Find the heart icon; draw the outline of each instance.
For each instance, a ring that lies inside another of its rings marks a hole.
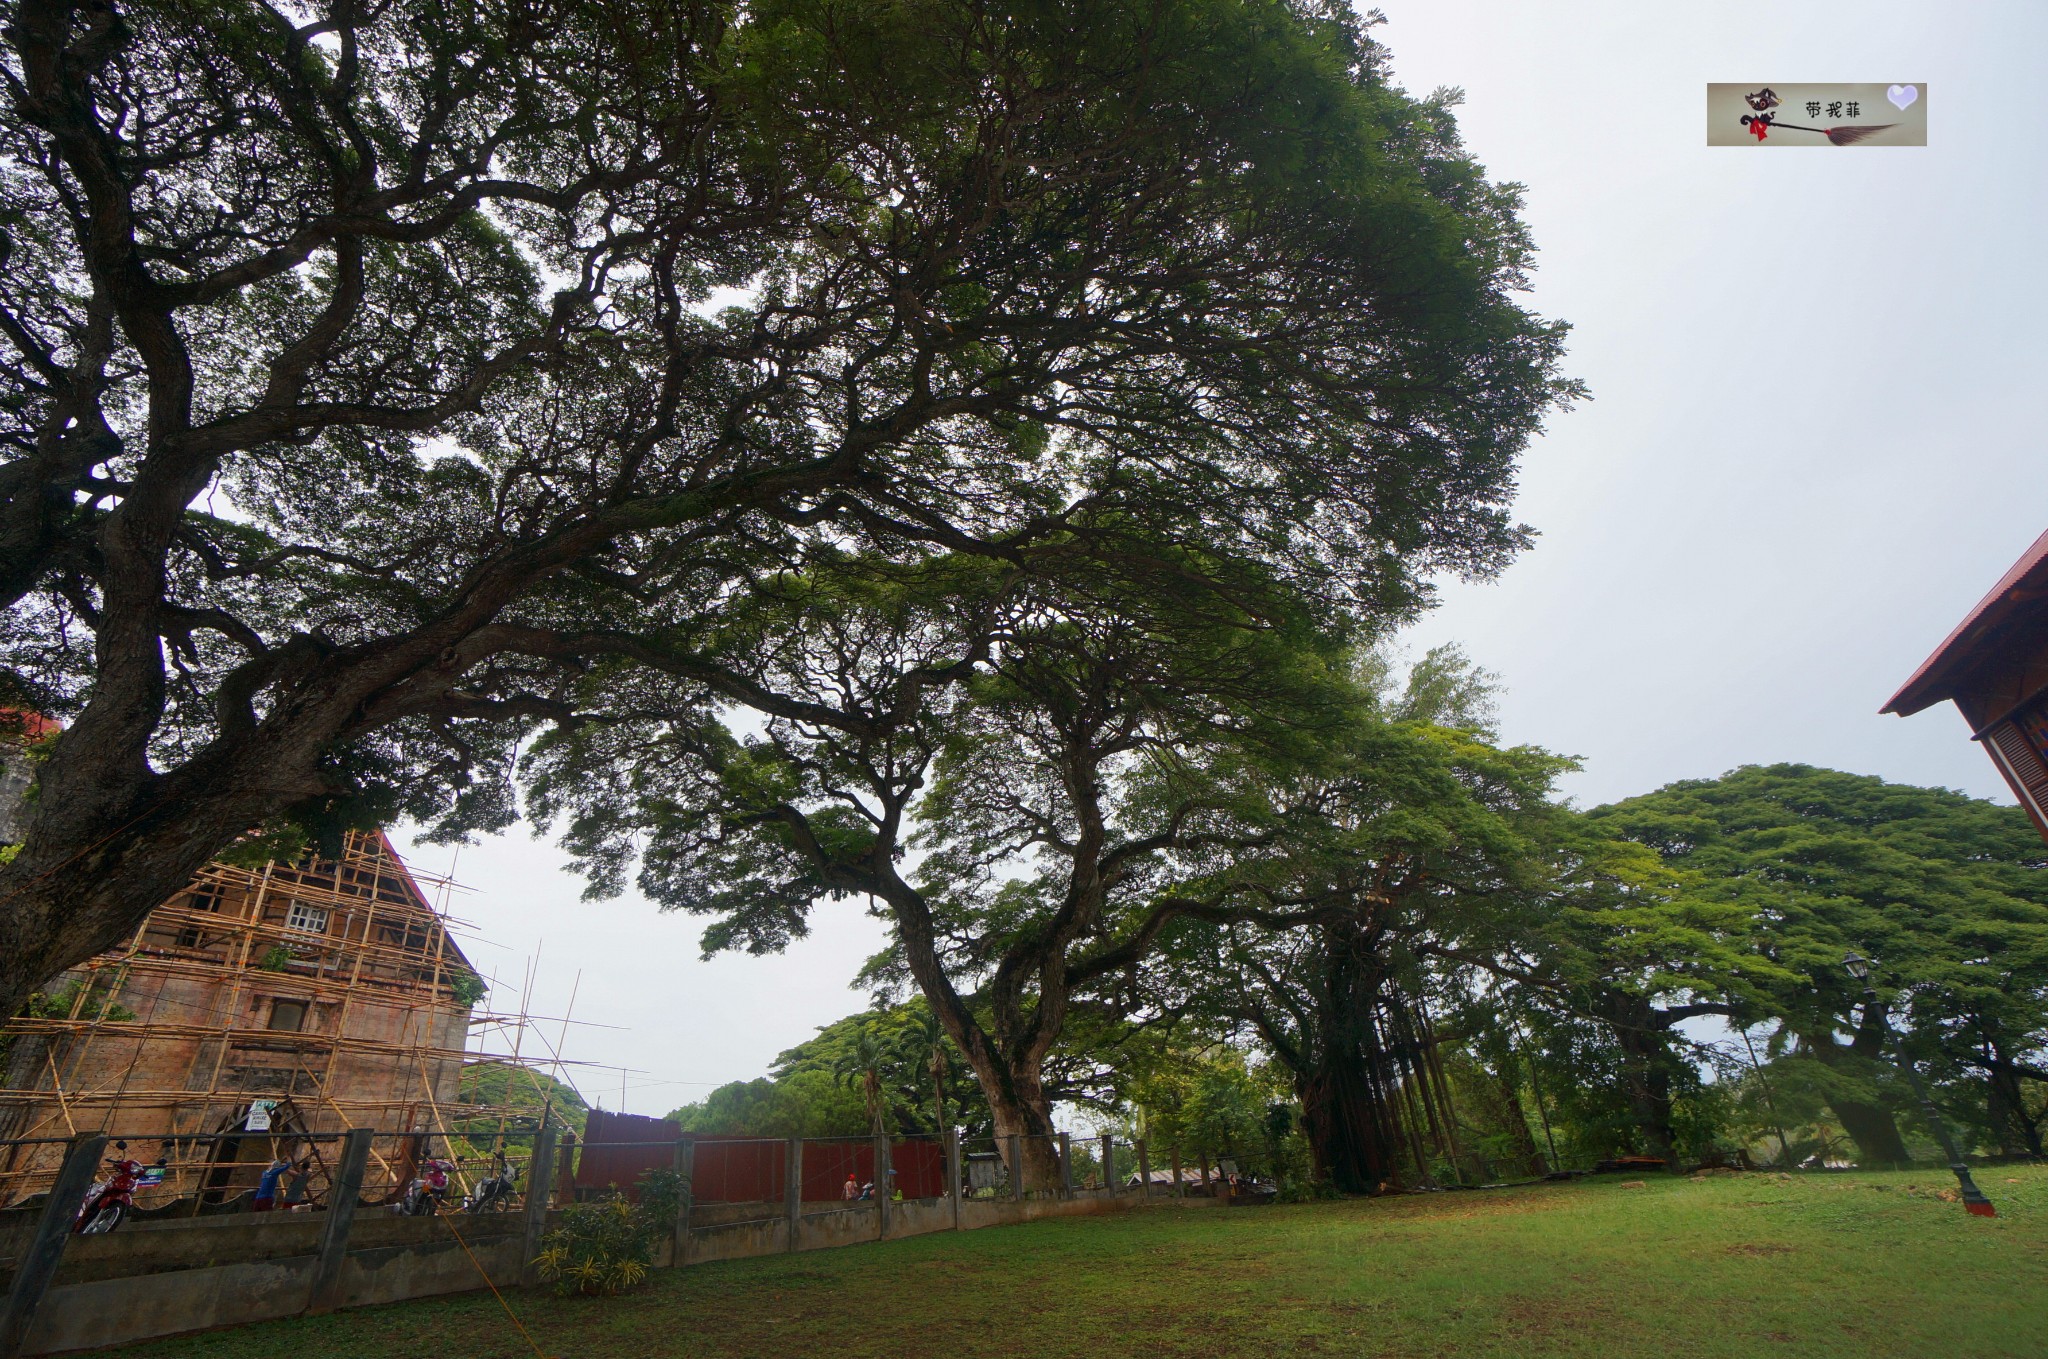
[[[1887,98],[1896,108],[1903,111],[1918,99],[1918,91],[1916,86],[1894,84],[1887,88]]]

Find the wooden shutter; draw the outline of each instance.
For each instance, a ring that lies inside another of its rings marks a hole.
[[[1984,739],[2021,804],[2028,809],[2036,822],[2048,835],[2048,765],[2020,727],[2011,721],[2002,721],[1986,732]]]

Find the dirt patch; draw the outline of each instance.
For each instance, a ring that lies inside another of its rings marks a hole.
[[[1529,1341],[1546,1340],[1552,1337],[1615,1332],[1624,1326],[1624,1317],[1597,1300],[1587,1298],[1533,1297],[1524,1295],[1505,1300],[1500,1310],[1500,1333]]]

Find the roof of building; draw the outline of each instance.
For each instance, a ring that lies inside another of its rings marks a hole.
[[[0,706],[0,737],[26,742],[32,742],[61,729],[61,724],[54,719],[31,710]]]
[[[1950,697],[1954,681],[1999,642],[2000,634],[2015,615],[2048,595],[2048,532],[2044,532],[1879,711],[1907,717]]]

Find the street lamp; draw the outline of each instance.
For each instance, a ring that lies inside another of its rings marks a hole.
[[[1996,1216],[1995,1207],[1976,1185],[1946,1126],[1936,1110],[1909,1056],[1901,1050],[1896,1066],[1903,1072],[1920,1106],[1924,1119],[1935,1135],[1959,1184],[1964,1206],[1973,1215]],[[1876,1004],[1875,988],[1867,984],[1871,969],[1870,961],[1852,950],[1844,957],[1843,966],[1854,980],[1866,983],[1864,994],[1866,1007]],[[1877,1015],[1882,1037],[1892,1037],[1888,1019],[1881,1011]]]

